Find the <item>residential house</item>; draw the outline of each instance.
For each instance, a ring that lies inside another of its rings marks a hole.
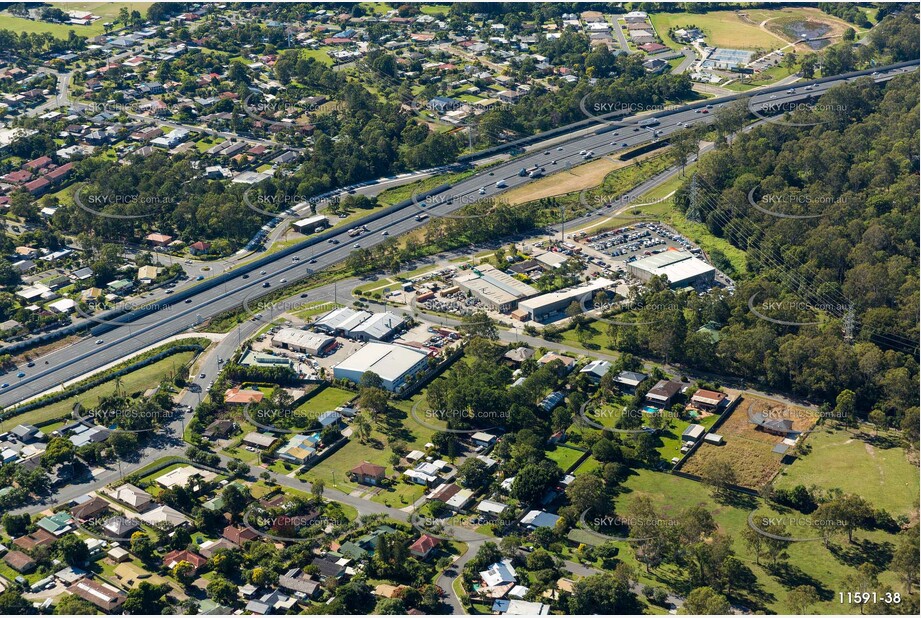
[[[645,399],[649,403],[654,406],[662,408],[666,408],[672,403],[675,396],[681,391],[682,387],[680,383],[668,380],[661,380],[648,391]]]
[[[386,470],[384,467],[365,461],[348,472],[348,476],[353,481],[365,485],[380,485],[385,477]]]
[[[409,550],[411,554],[423,560],[427,559],[439,544],[440,540],[437,538],[427,534],[422,534],[419,538],[410,545]]]

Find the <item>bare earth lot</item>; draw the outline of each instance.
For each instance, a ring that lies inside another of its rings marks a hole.
[[[704,444],[683,464],[681,471],[702,476],[712,461],[716,460],[730,465],[734,471],[739,485],[758,490],[771,480],[781,469],[781,456],[772,452],[773,448],[783,441],[783,436],[772,434],[755,428],[749,419],[752,414],[765,413],[773,420],[792,419],[794,433],[810,430],[818,419],[818,414],[804,408],[786,405],[779,402],[754,396],[746,393],[729,418],[715,431],[724,437],[724,443],[719,446]]]

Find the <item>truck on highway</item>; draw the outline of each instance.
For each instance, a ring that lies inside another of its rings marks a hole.
[[[639,124],[640,127],[650,127],[659,125],[660,121],[656,118],[649,118],[640,121]]]

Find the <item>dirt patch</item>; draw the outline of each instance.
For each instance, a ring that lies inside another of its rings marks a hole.
[[[755,396],[746,393],[731,414],[715,432],[723,436],[725,442],[719,446],[704,443],[684,464],[680,470],[691,474],[704,475],[713,460],[732,467],[739,485],[758,490],[771,480],[781,468],[783,455],[772,450],[787,438],[794,439],[812,429],[819,417],[818,413],[778,401]],[[758,418],[791,423],[789,432],[775,432],[751,421]],[[732,397],[741,394],[732,392]]]
[[[660,149],[626,161],[605,157],[599,158],[587,163],[574,167],[570,170],[554,174],[534,181],[517,188],[507,191],[502,197],[507,200],[510,204],[517,205],[544,198],[553,197],[600,186],[609,173],[661,153]],[[548,161],[545,167],[552,168]]]
[[[26,351],[20,353],[12,357],[12,362],[17,365],[28,362],[29,360],[36,359],[68,346],[82,339],[82,337],[77,335],[71,335],[45,345],[32,348]]]

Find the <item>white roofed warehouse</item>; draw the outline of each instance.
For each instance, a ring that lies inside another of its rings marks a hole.
[[[335,379],[345,379],[358,383],[365,372],[371,371],[382,378],[384,388],[393,392],[400,392],[406,385],[409,378],[422,372],[428,367],[428,354],[414,349],[397,345],[371,342],[332,368]]]
[[[563,316],[567,308],[574,302],[581,304],[588,300],[597,292],[608,288],[614,285],[613,281],[603,277],[599,277],[591,282],[568,290],[548,293],[536,297],[521,301],[518,306],[519,310],[525,311],[528,315],[529,319],[540,322],[556,314]]]
[[[648,281],[655,276],[666,276],[671,287],[684,287],[693,285],[697,283],[712,283],[715,275],[715,268],[686,251],[665,251],[665,252],[635,261],[626,265],[628,272],[643,281]]]
[[[396,314],[389,312],[376,313],[349,331],[349,336],[355,339],[365,341],[380,341],[390,339],[404,323],[404,318]]]
[[[334,338],[328,335],[315,333],[303,330],[292,328],[283,328],[273,335],[272,340],[272,345],[276,347],[290,350],[295,352],[316,355],[322,355],[337,343]]]
[[[513,310],[519,300],[533,296],[539,292],[537,289],[488,264],[477,265],[472,271],[455,277],[454,283],[474,296],[491,309],[502,312],[507,312]]]

